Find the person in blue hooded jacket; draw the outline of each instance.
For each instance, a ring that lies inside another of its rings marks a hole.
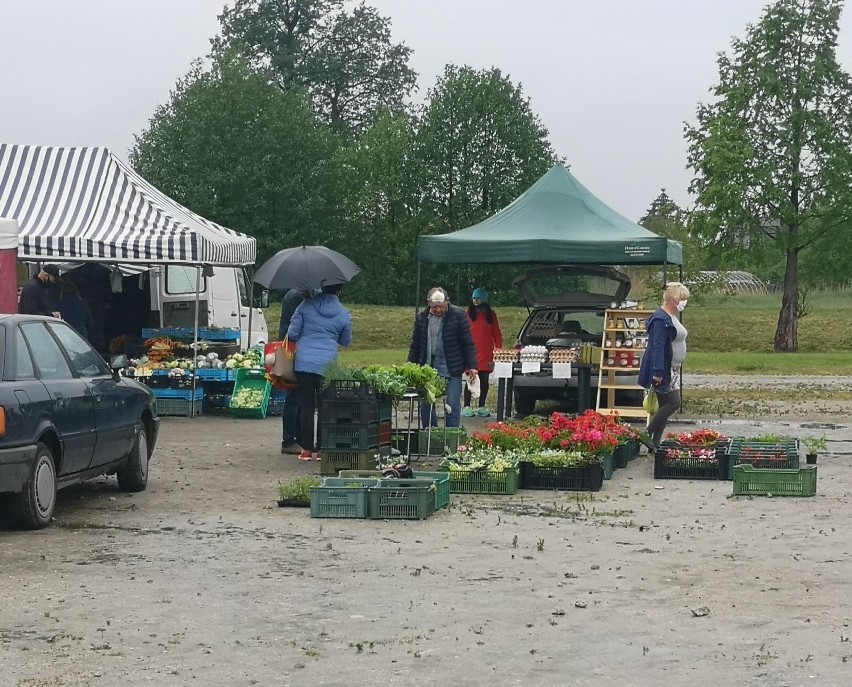
[[[337,358],[338,346],[348,346],[352,338],[351,315],[340,303],[338,297],[342,285],[325,285],[320,293],[303,301],[296,310],[287,331],[288,338],[297,343],[294,361],[294,369],[298,380],[297,395],[300,406],[301,444],[304,450],[299,455],[300,460],[320,459],[322,428],[322,413],[318,414],[315,434],[314,421],[315,412],[320,408],[319,399],[323,378],[322,373],[325,366]]]
[[[641,359],[638,382],[641,387],[655,391],[658,397],[659,409],[651,418],[647,428],[648,439],[644,442],[649,451],[655,452],[662,440],[666,425],[670,417],[680,406],[679,376],[681,367],[686,355],[687,331],[680,322],[677,316],[686,307],[689,296],[689,289],[680,282],[668,282],[664,288],[662,305],[646,321],[645,326],[648,337],[646,350]]]

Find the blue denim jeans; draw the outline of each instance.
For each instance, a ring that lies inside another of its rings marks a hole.
[[[446,389],[445,391],[446,403],[452,409],[446,415],[446,427],[456,428],[460,426],[462,385],[462,376],[446,378]],[[420,403],[420,423],[422,428],[428,427],[430,423],[428,420],[431,410],[431,426],[438,426],[438,422],[437,413],[435,407],[425,403]]]

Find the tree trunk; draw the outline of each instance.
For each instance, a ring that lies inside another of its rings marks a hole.
[[[797,348],[797,289],[798,277],[797,272],[798,250],[788,250],[787,255],[783,287],[782,304],[778,319],[774,342],[774,352],[795,352]]]

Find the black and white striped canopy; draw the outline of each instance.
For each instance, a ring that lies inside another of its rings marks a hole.
[[[254,238],[210,222],[185,208],[155,188],[105,148],[64,148],[0,144],[0,217],[17,219],[20,225],[19,258],[27,260],[48,260],[95,261],[107,263],[173,263],[236,266],[254,264],[257,244]]]

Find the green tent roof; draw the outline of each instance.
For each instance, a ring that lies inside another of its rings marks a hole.
[[[509,205],[481,223],[449,234],[418,237],[418,259],[425,262],[444,263],[567,263],[622,265],[637,264],[682,264],[682,247],[680,243],[661,237],[620,215],[597,198],[560,164],[556,164],[530,188]]]

